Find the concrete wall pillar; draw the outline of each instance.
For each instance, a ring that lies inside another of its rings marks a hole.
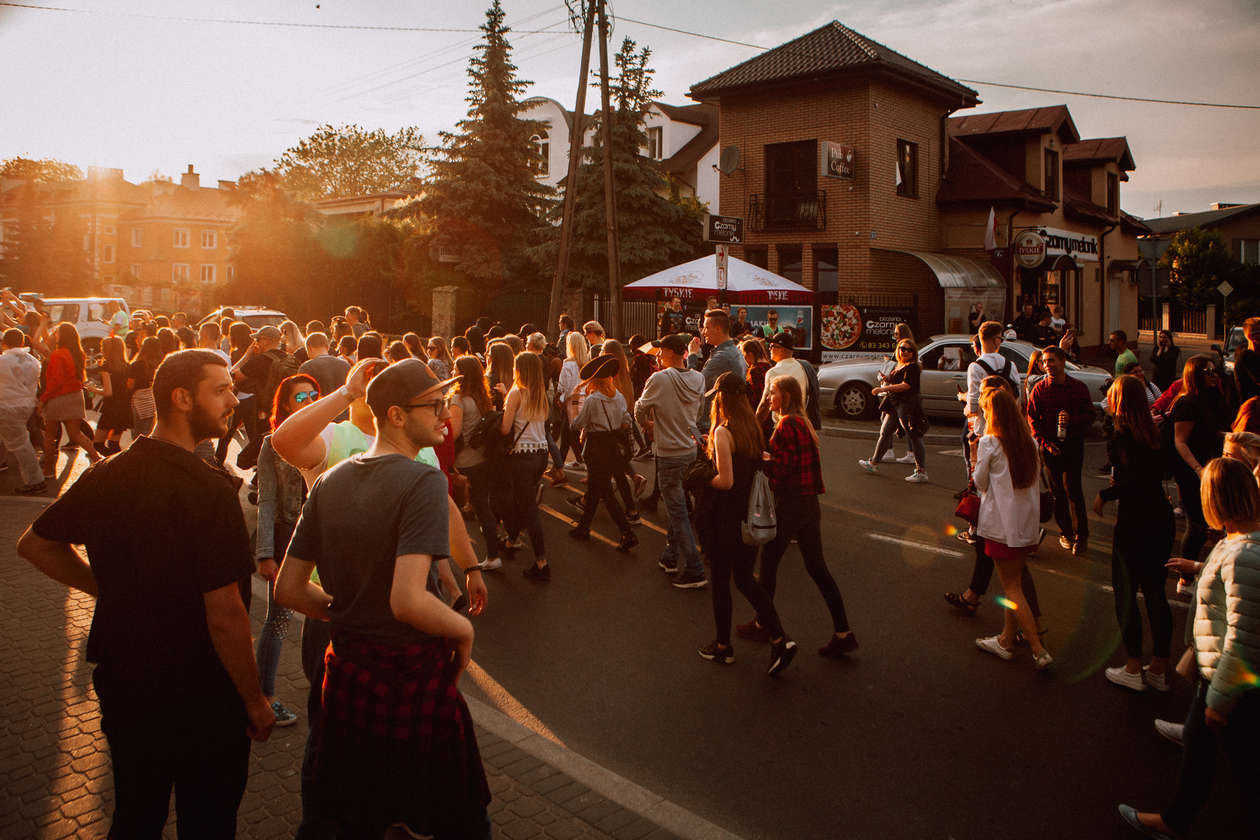
[[[1160,325],[1160,329],[1167,330],[1171,329],[1171,307],[1170,302],[1164,302],[1161,304]]]
[[[443,336],[451,336],[456,334],[457,304],[457,298],[458,286],[444,286],[433,289],[432,318],[431,326],[433,334]]]

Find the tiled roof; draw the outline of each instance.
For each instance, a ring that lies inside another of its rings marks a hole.
[[[671,120],[677,122],[683,122],[704,127],[717,121],[718,113],[717,107],[710,104],[695,104],[679,106],[657,101],[652,103],[657,107]]]
[[[1125,137],[1087,139],[1066,145],[1063,150],[1063,162],[1067,164],[1076,162],[1115,161],[1123,172],[1135,169],[1135,164]]]
[[[947,129],[950,135],[959,137],[1011,133],[1037,133],[1054,132],[1062,134],[1065,143],[1077,143],[1080,138],[1066,105],[1057,105],[1037,108],[969,115],[950,118],[947,122]]]
[[[710,124],[703,126],[698,134],[689,141],[671,157],[661,162],[662,167],[667,171],[673,173],[693,173],[697,162],[711,149],[717,144],[719,138],[717,121],[713,120]]]
[[[234,221],[240,217],[242,210],[230,202],[231,192],[212,188],[189,189],[173,185],[168,193],[159,187],[155,188],[146,184],[151,190],[151,195],[143,207],[128,212],[123,216],[130,219],[161,218],[192,218]]]
[[[1216,210],[1143,220],[1154,234],[1172,233],[1196,227],[1210,227],[1220,223],[1234,216],[1254,211],[1260,208],[1260,203],[1254,203]]]
[[[1143,235],[1152,233],[1152,229],[1140,219],[1121,210],[1121,221],[1122,229],[1128,232],[1138,235]]]
[[[825,76],[855,70],[879,70],[914,79],[961,100],[967,107],[979,102],[977,92],[883,45],[871,40],[835,20],[813,31],[693,85],[688,94],[694,99],[711,99],[728,90],[753,87],[807,77]]]
[[[1103,225],[1114,225],[1119,221],[1119,217],[1110,215],[1105,207],[1093,203],[1084,197],[1071,193],[1065,193],[1064,199],[1064,216]]]
[[[971,202],[1012,202],[1030,209],[1052,210],[1055,204],[1024,181],[1012,175],[961,140],[951,137],[949,149],[949,167],[937,194],[937,202],[944,204]]]

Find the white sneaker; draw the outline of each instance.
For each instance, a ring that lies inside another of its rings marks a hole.
[[[915,464],[915,459],[912,452],[907,452],[907,454],[899,458],[895,458],[894,461],[901,464]]]
[[[1170,722],[1157,718],[1154,722],[1154,726],[1158,734],[1170,741],[1180,746],[1184,746],[1184,724]]]
[[[860,468],[866,472],[872,474],[878,473],[878,465],[867,460],[861,459],[858,462]]]
[[[1004,660],[1008,661],[1013,659],[1015,654],[1013,650],[1003,647],[999,640],[999,636],[994,636],[975,639],[976,647],[981,650],[992,654]]]
[[[1145,691],[1146,687],[1142,673],[1135,674],[1128,672],[1123,665],[1105,669],[1105,678],[1114,684],[1139,692]]]
[[[1144,666],[1142,670],[1142,675],[1146,685],[1155,690],[1161,692],[1167,692],[1171,691],[1172,686],[1167,672],[1157,674],[1150,671],[1148,666]]]
[[[503,564],[501,558],[489,558],[482,562],[482,568],[485,570],[497,570],[501,568]]]
[[[925,483],[929,481],[927,474],[916,469],[910,476],[907,476],[904,480],[909,483],[914,483],[918,484]]]
[[[1037,671],[1046,671],[1053,663],[1053,659],[1050,653],[1043,648],[1041,654],[1034,654],[1033,658],[1034,666]]]

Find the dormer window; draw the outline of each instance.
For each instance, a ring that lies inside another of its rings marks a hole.
[[[1047,198],[1054,201],[1058,201],[1060,197],[1059,182],[1059,152],[1047,148],[1044,152],[1044,193]]]
[[[549,176],[550,141],[547,133],[533,135],[530,140],[535,149],[535,157],[531,165],[536,176]]]
[[[649,127],[646,132],[647,136],[648,157],[653,160],[661,160],[663,157],[663,127]]]

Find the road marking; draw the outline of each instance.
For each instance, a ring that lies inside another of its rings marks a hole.
[[[474,661],[470,661],[467,672],[474,682],[487,696],[492,704],[509,717],[531,731],[563,747],[565,744],[547,727],[509,692]]]
[[[52,503],[56,499],[42,496],[34,496],[15,495],[11,496],[0,497],[0,501],[10,502],[17,502],[29,504],[36,504],[46,506]]]
[[[571,526],[576,526],[578,522],[563,514],[548,505],[540,504],[538,509],[544,512]],[[619,543],[606,537],[594,530],[590,530],[590,536],[616,549]]]
[[[961,448],[955,448],[957,449],[939,450],[937,454],[941,456],[961,457],[963,453]]]
[[[645,518],[640,509],[640,523],[664,536],[668,536],[668,531],[664,528]],[[583,491],[579,490],[570,483],[558,487],[557,489],[566,490],[580,496],[584,495]]]
[[[867,537],[875,540],[899,545],[911,548],[915,548],[932,553],[959,558],[966,557],[964,553],[928,543],[905,539],[875,532],[868,532]]]

